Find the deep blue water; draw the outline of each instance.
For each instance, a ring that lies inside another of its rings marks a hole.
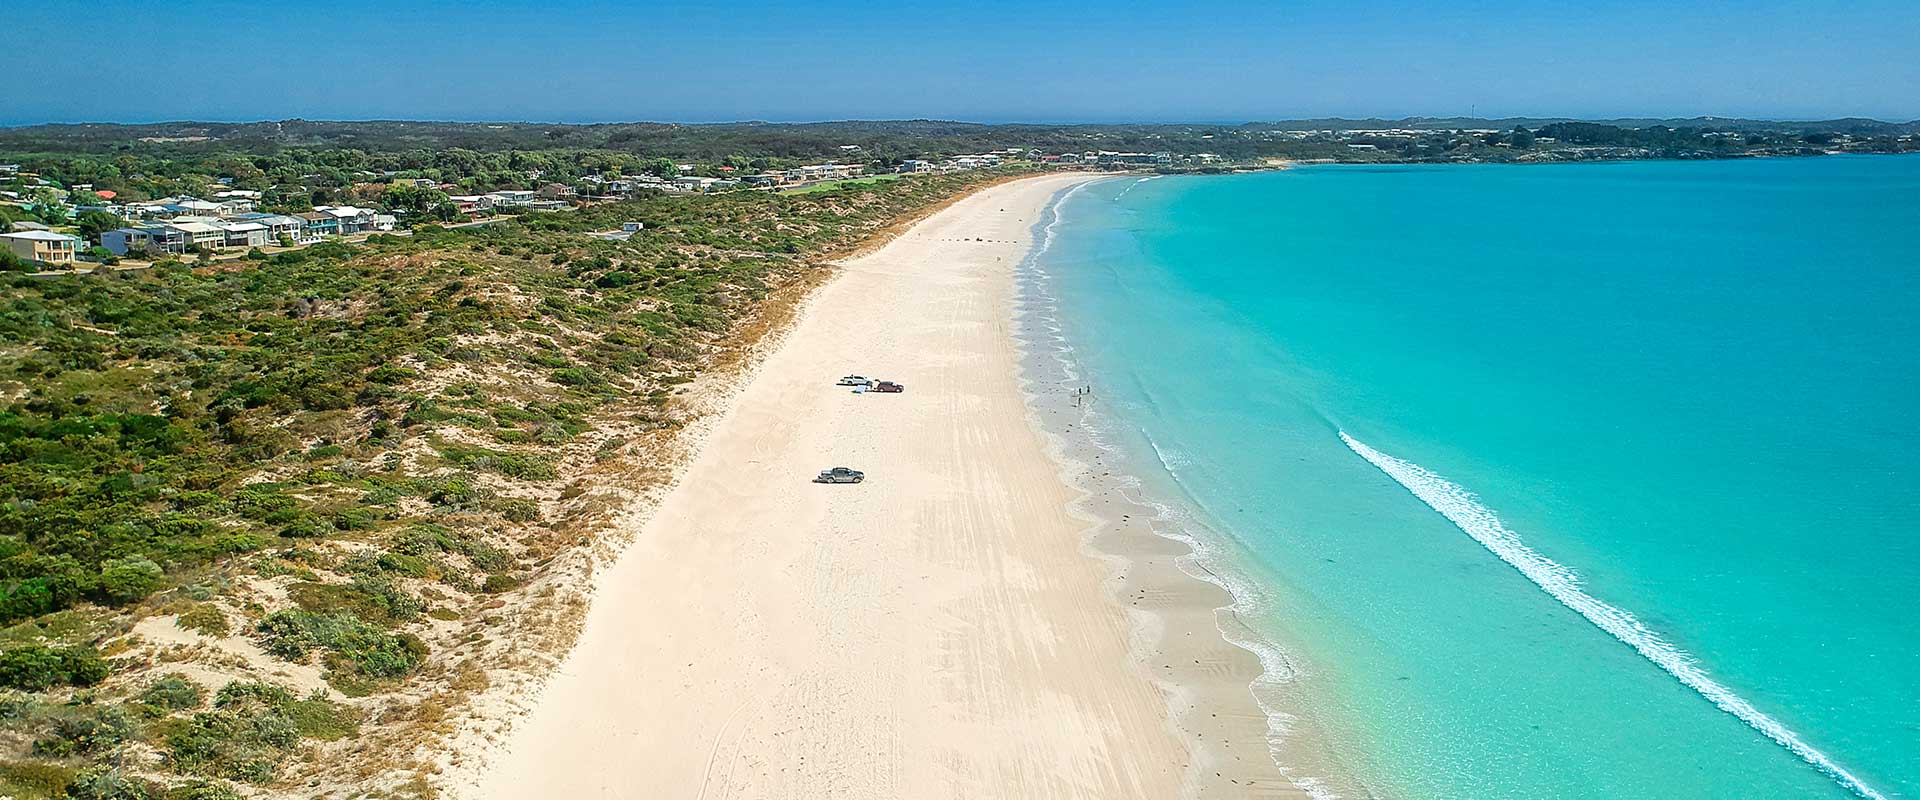
[[[1258,625],[1305,667],[1286,701],[1333,759],[1319,765],[1345,794],[1411,798],[1920,798],[1920,248],[1920,157],[1827,157],[1806,159],[1522,166],[1318,167],[1237,176],[1119,179],[1090,185],[1061,200],[1051,246],[1041,257],[1077,359],[1124,449],[1149,483],[1235,547],[1241,570],[1264,590]]]

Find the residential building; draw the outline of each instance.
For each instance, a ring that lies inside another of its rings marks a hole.
[[[304,221],[303,231],[300,240],[305,241],[315,241],[327,236],[334,236],[340,234],[340,223],[338,219],[324,212],[316,211],[312,212],[303,212],[295,215]]]
[[[195,246],[207,249],[218,249],[226,246],[226,231],[211,222],[192,220],[184,221],[180,218],[176,218],[166,225],[184,233],[186,244],[189,249]]]
[[[394,231],[397,225],[397,216],[386,214],[374,214],[371,229],[375,231]]]
[[[493,198],[493,204],[495,208],[524,206],[529,205],[537,199],[536,192],[524,190],[503,190],[490,193],[486,196]]]
[[[102,246],[117,255],[124,255],[136,251],[144,251],[150,248],[173,254],[183,253],[187,248],[187,233],[166,223],[131,227],[101,233]]]
[[[167,212],[177,215],[218,216],[222,210],[222,204],[188,198],[183,198],[171,203],[166,204],[164,208]]]
[[[236,221],[257,223],[268,227],[269,239],[273,242],[278,242],[284,237],[297,241],[301,239],[305,226],[305,221],[297,217],[259,212],[251,212],[237,215],[232,219]]]
[[[268,245],[273,243],[268,227],[257,222],[239,221],[222,221],[210,224],[221,229],[225,234],[222,247],[259,247]]]
[[[75,257],[83,242],[79,237],[47,231],[29,230],[0,234],[0,242],[14,255],[26,260],[55,265],[70,265],[75,261]]]
[[[494,208],[494,198],[489,195],[457,195],[448,197],[450,201],[454,203],[462,213],[472,214],[490,211]]]
[[[337,220],[337,233],[344,235],[369,231],[373,229],[375,213],[371,210],[350,206],[316,206],[315,211],[329,216]]]

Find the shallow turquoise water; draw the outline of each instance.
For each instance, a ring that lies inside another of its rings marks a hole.
[[[1244,176],[1123,179],[1091,185],[1062,200],[1050,247],[1040,258],[1077,360],[1124,449],[1153,485],[1244,552],[1245,568],[1269,591],[1261,624],[1307,667],[1297,706],[1329,742],[1346,791],[1401,798],[1659,798],[1920,797],[1920,353],[1920,157],[1830,157],[1814,159],[1531,166],[1318,167]]]

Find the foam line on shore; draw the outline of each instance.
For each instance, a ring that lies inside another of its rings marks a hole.
[[[1582,588],[1578,573],[1532,549],[1472,492],[1419,465],[1387,455],[1340,431],[1338,436],[1351,449],[1568,608],[1630,647],[1722,710],[1769,738],[1858,796],[1870,800],[1886,800],[1886,797],[1793,731],[1708,675],[1695,659],[1643,624],[1634,614],[1593,597]]]
[[[1192,552],[1178,560],[1179,569],[1189,577],[1221,588],[1232,599],[1229,605],[1216,610],[1216,630],[1225,641],[1252,654],[1261,666],[1248,687],[1256,708],[1265,718],[1267,751],[1275,768],[1299,793],[1312,800],[1337,800],[1340,796],[1323,778],[1305,773],[1282,756],[1285,748],[1299,733],[1296,717],[1282,709],[1274,699],[1284,685],[1297,679],[1300,668],[1279,643],[1262,638],[1245,620],[1260,617],[1268,602],[1259,586],[1231,567],[1219,532],[1213,532],[1189,510],[1154,499],[1139,476],[1118,471],[1103,478],[1127,504],[1148,512],[1151,532],[1186,545]],[[1089,379],[1076,357],[1076,348],[1066,336],[1058,299],[1052,294],[1052,277],[1042,260],[1052,247],[1062,220],[1061,208],[1079,192],[1097,182],[1074,185],[1056,195],[1043,211],[1034,246],[1015,271],[1025,331],[1016,337],[1029,356],[1040,356],[1046,366],[1037,372],[1030,365],[1020,378],[1030,402],[1051,391],[1074,391]],[[1105,456],[1098,461],[1107,465],[1129,463],[1108,427],[1118,422],[1102,415],[1091,402],[1078,413],[1072,440]],[[1175,463],[1151,436],[1140,432],[1169,477],[1190,502],[1196,501],[1185,489]],[[1161,176],[1148,176],[1131,182],[1108,203],[1119,199],[1138,185]],[[1083,476],[1091,474],[1089,461],[1078,464]]]

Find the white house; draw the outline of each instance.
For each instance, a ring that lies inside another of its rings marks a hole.
[[[315,211],[326,215],[338,221],[338,232],[343,235],[373,230],[375,213],[371,210],[348,206],[316,206]]]
[[[525,190],[503,190],[488,193],[488,197],[493,198],[493,207],[513,207],[530,205],[537,199],[536,192]]]

